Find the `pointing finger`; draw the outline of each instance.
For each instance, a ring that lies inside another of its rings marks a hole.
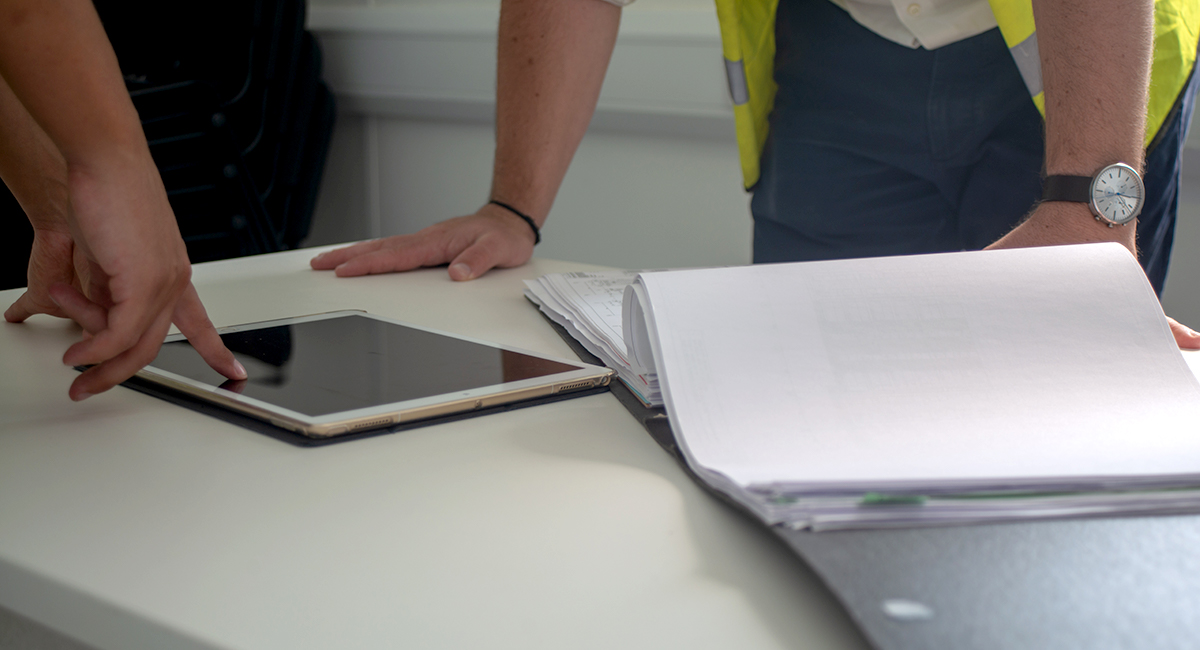
[[[208,316],[194,287],[190,284],[176,306],[173,316],[173,321],[192,346],[213,369],[230,379],[241,380],[247,377],[246,370],[236,359],[231,351],[227,349]]]

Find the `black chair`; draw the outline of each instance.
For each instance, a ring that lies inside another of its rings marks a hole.
[[[144,0],[96,0],[95,5],[110,39],[193,263],[296,248],[308,233],[335,116],[334,98],[320,78],[322,65],[319,43],[304,30],[305,4],[303,0],[185,0],[167,3]],[[16,223],[25,219],[13,200],[0,200],[0,219],[5,235],[0,250],[12,268],[0,267],[0,289],[24,285],[31,234]]]
[[[112,2],[126,33],[112,39],[170,196],[194,262],[297,247],[307,233],[334,118],[331,94],[320,80],[321,61],[318,43],[303,30],[305,4],[294,0],[263,0],[212,5],[193,1],[180,8],[155,5],[151,12],[138,12],[137,3]],[[148,16],[156,21],[198,25],[228,38],[161,42],[137,37],[147,29],[137,21]],[[220,17],[237,17],[241,25],[223,32],[212,22],[228,23]],[[244,53],[240,62],[230,53]],[[100,3],[102,18],[108,12]]]

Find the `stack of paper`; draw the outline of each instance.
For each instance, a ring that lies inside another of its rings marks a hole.
[[[1132,255],[1116,244],[839,261],[641,274],[627,290],[624,328],[633,365],[657,370],[670,420],[685,459],[701,479],[734,498],[769,523],[816,529],[941,524],[1097,514],[1200,511],[1200,387],[1176,346],[1154,294]]]
[[[663,402],[656,375],[641,368],[634,368],[628,359],[626,346],[622,334],[622,306],[624,291],[637,275],[636,271],[614,271],[616,272],[550,274],[526,283],[525,295],[533,302],[552,320],[566,329],[568,333],[605,364],[616,371],[619,378],[648,406],[661,406]]]
[[[547,276],[530,285],[529,296],[650,401],[660,392],[685,461],[702,481],[732,497],[768,523],[815,529],[935,525],[1087,515],[1200,512],[1200,387],[1175,344],[1156,297],[1132,255],[1116,244],[1095,245],[662,272]]]

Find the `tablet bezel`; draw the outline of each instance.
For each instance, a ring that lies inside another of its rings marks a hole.
[[[503,405],[541,397],[607,385],[613,373],[610,369],[581,362],[559,358],[515,347],[451,333],[357,310],[343,310],[225,327],[217,330],[221,334],[247,331],[350,316],[364,317],[433,334],[569,365],[579,369],[533,378],[485,386],[467,390],[317,416],[308,415],[199,381],[150,365],[142,369],[137,376],[145,380],[268,422],[276,426],[313,438],[325,438]],[[166,337],[165,343],[186,340],[182,333]]]

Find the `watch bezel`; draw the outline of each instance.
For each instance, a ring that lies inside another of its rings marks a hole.
[[[1112,226],[1124,226],[1134,221],[1140,214],[1145,202],[1145,188],[1143,179],[1136,169],[1124,163],[1114,163],[1104,167],[1092,177],[1088,192],[1088,207],[1097,220]],[[1096,198],[1096,186],[1103,174],[1115,168],[1123,169],[1131,173],[1138,185],[1139,191],[1138,201],[1128,217],[1120,221],[1111,219],[1100,210]]]

